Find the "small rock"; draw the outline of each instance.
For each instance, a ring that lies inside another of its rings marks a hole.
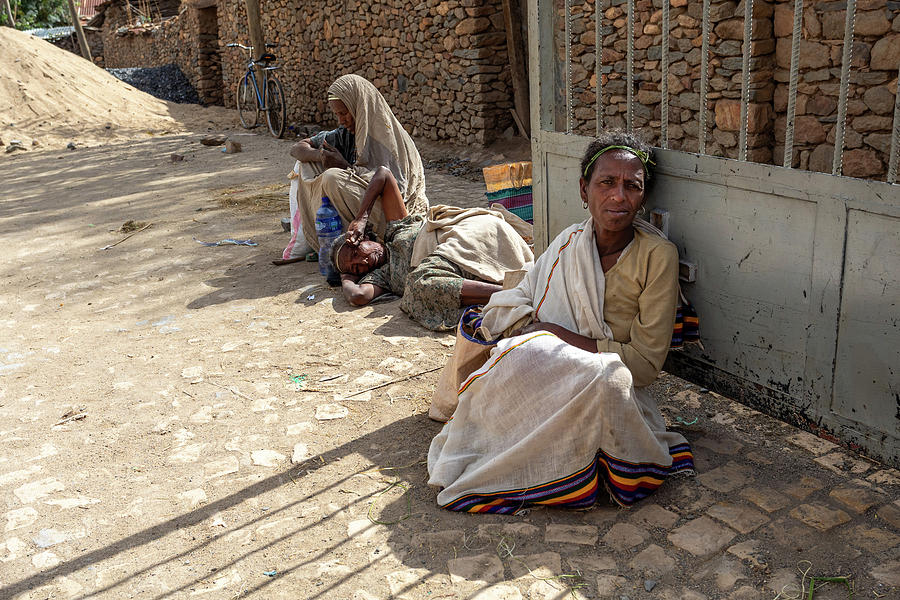
[[[222,151],[227,154],[232,154],[241,152],[242,150],[241,143],[229,140],[225,142],[225,146]]]
[[[649,579],[644,581],[644,587],[647,592],[648,592],[652,591],[655,587],[657,583],[655,580]]]
[[[316,407],[315,418],[318,420],[331,420],[343,418],[349,414],[349,410],[345,407],[338,404],[323,404]]]
[[[287,457],[273,450],[259,450],[251,452],[251,459],[253,464],[257,466],[270,467],[275,467]]]
[[[226,143],[226,136],[210,136],[201,139],[200,142],[202,145],[209,146],[217,146],[222,145]]]
[[[308,448],[306,444],[302,443],[296,443],[293,448],[291,460],[292,464],[296,464],[304,461],[308,455]]]
[[[67,145],[66,148],[69,150],[75,150],[77,147],[75,143],[70,141]]]
[[[6,149],[6,153],[10,153],[14,152],[18,150],[27,151],[27,149],[21,141],[17,140],[11,140],[9,144]]]
[[[41,145],[39,141],[35,139],[36,140],[32,140],[32,147],[38,147]]]
[[[180,162],[184,161],[185,157],[184,155],[176,154],[178,153],[174,153],[170,155],[170,162],[174,163],[176,162]]]

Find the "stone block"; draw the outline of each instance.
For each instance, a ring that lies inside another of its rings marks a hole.
[[[648,526],[669,529],[674,526],[680,517],[676,514],[656,504],[648,504],[635,512],[631,519],[636,523]]]
[[[721,502],[711,507],[707,510],[707,514],[723,522],[741,533],[748,533],[767,523],[770,519],[764,514],[751,508],[730,502]]]
[[[758,535],[763,539],[767,539],[767,548],[771,548],[773,552],[782,551],[801,552],[814,546],[821,540],[821,534],[815,530],[789,517],[786,516],[771,522],[759,530]]]
[[[864,473],[870,469],[872,465],[866,461],[851,456],[840,451],[816,458],[816,462],[834,472],[843,475],[850,473],[857,475]],[[860,132],[865,132],[882,129],[888,129],[893,121],[887,117],[863,116],[854,118],[851,124],[854,129]]]
[[[519,589],[511,585],[505,584],[496,584],[480,590],[475,593],[471,596],[471,600],[522,600],[523,597]]]
[[[479,555],[448,560],[447,564],[451,583],[458,584],[466,581],[471,582],[492,584],[501,582],[504,577],[503,565],[496,553],[489,553]]]
[[[879,582],[884,585],[896,588],[900,588],[900,559],[895,559],[886,561],[878,565],[869,571],[870,575]]]
[[[782,494],[771,488],[757,485],[744,487],[740,493],[741,497],[752,502],[759,507],[768,512],[773,512],[784,508],[790,504],[790,500]]]
[[[763,552],[760,548],[761,544],[759,541],[751,539],[734,545],[728,548],[727,552],[738,558],[748,564],[753,568],[762,570],[767,568],[767,562]]]
[[[877,41],[873,47],[870,62],[871,69],[876,70],[887,70],[896,72],[900,61],[900,34],[892,33]]]
[[[822,503],[811,503],[807,504],[801,504],[790,511],[791,516],[809,526],[823,532],[850,521],[849,515],[845,512],[839,509],[835,509]]]
[[[512,578],[516,579],[524,577],[551,578],[559,576],[562,572],[561,561],[560,554],[552,552],[546,552],[537,554],[517,556],[516,559],[509,562]]]
[[[734,531],[718,524],[710,518],[702,516],[687,523],[673,530],[667,537],[672,544],[696,556],[704,556],[718,551],[725,547],[735,536]]]
[[[799,116],[795,118],[794,131],[794,140],[795,144],[819,144],[825,141],[826,136],[826,132],[823,126],[815,116]]]
[[[659,576],[664,575],[672,571],[676,567],[676,562],[672,557],[668,556],[662,548],[654,544],[651,544],[632,559],[629,564],[630,568],[645,575]]]
[[[627,580],[624,577],[613,575],[600,574],[597,578],[597,582],[596,593],[600,598],[618,596],[617,592],[630,592],[631,590]]]
[[[595,545],[598,537],[598,528],[590,525],[576,525],[548,524],[545,530],[545,543],[569,543],[583,545]]]
[[[842,174],[849,177],[866,178],[882,174],[884,171],[884,166],[877,153],[873,151],[865,149],[853,149],[844,152],[842,158]]]
[[[727,493],[733,492],[751,481],[749,470],[745,467],[736,463],[730,462],[726,465],[701,474],[697,478],[703,485],[718,492]]]
[[[728,556],[723,554],[711,559],[698,568],[691,576],[692,580],[697,582],[712,579],[719,590],[723,592],[734,590],[738,582],[747,579],[746,573],[741,563],[732,559]]]
[[[454,30],[457,35],[469,35],[479,33],[488,30],[491,26],[491,20],[485,17],[470,17],[462,20],[457,24]]]
[[[887,523],[895,529],[900,531],[900,507],[896,504],[887,504],[876,509],[875,513],[878,519],[880,519]]]
[[[876,548],[881,551],[893,549],[900,543],[900,537],[884,528],[872,527],[865,525],[859,525],[844,534],[843,539],[848,540],[850,544],[865,551]]]
[[[647,537],[646,531],[634,525],[627,523],[615,523],[602,539],[606,545],[617,550],[625,550],[630,549],[642,543]]]
[[[825,173],[831,173],[833,169],[833,158],[834,146],[830,144],[822,144],[814,148],[809,155],[808,170]]]
[[[805,108],[805,113],[812,115],[819,115],[824,116],[834,114],[837,109],[837,100],[830,96],[813,95],[806,103]]]
[[[894,94],[885,86],[869,88],[864,94],[863,100],[868,108],[873,112],[877,114],[890,114],[894,111],[895,98]]]

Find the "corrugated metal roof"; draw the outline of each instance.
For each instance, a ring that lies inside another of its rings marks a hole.
[[[80,4],[78,12],[80,17],[89,18],[93,17],[95,15],[97,6],[104,2],[106,0],[80,0]]]
[[[26,30],[24,32],[42,39],[50,39],[50,40],[66,36],[71,34],[75,31],[73,26],[61,26],[63,27],[41,28]]]

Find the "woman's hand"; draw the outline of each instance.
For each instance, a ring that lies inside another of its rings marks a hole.
[[[343,157],[338,150],[331,146],[328,142],[323,140],[321,152],[323,168],[325,169],[332,168],[345,168],[349,166],[349,164]]]
[[[513,337],[530,333],[541,331],[547,331],[556,335],[558,335],[558,331],[564,329],[557,325],[550,323],[544,323],[539,321],[535,321],[531,323],[511,332],[509,337]]]
[[[367,219],[363,217],[355,219],[348,225],[346,241],[352,246],[358,245],[364,238]]]
[[[589,352],[594,353],[598,352],[596,340],[579,334],[556,324],[536,321],[511,333],[510,337],[541,331],[548,331],[568,344]]]

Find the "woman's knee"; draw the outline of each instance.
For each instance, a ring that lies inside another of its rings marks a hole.
[[[337,191],[343,187],[346,176],[346,172],[344,169],[336,168],[328,168],[320,176],[323,193],[330,196],[335,195]]]

